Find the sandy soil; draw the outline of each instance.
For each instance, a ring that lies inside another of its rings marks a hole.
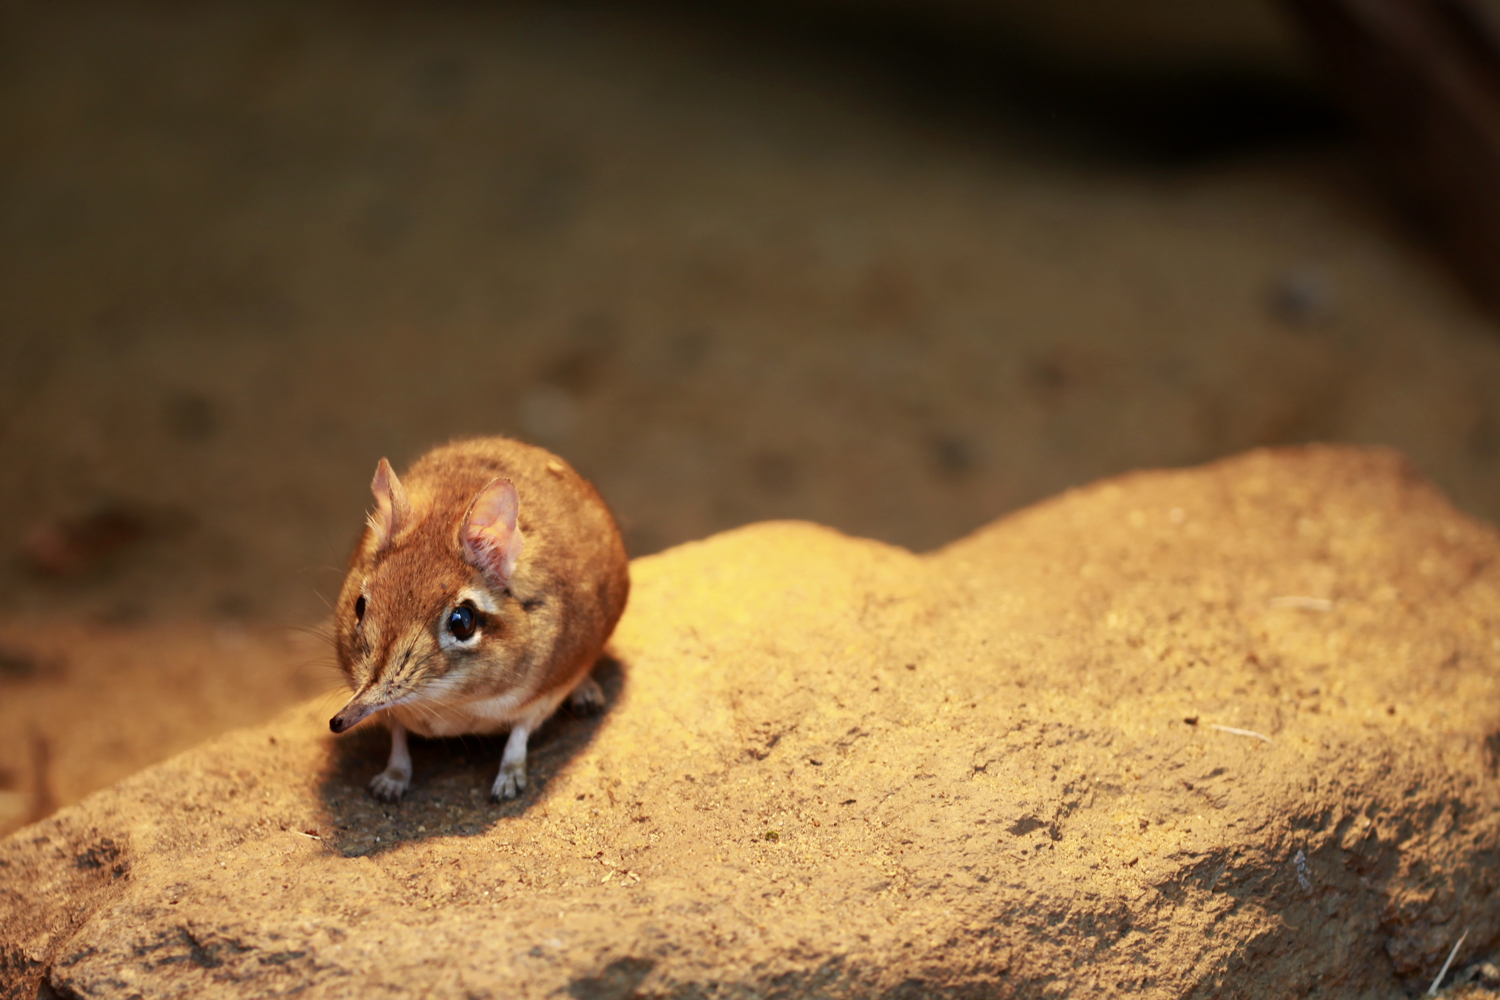
[[[1314,448],[1259,452],[1196,470],[1135,474],[1067,493],[925,557],[804,523],[762,523],[635,561],[635,590],[600,678],[608,696],[602,716],[561,715],[532,742],[525,794],[497,805],[488,801],[500,740],[415,741],[412,788],[398,805],[374,801],[364,786],[384,765],[388,740],[367,725],[335,738],[317,701],[148,769],[0,843],[0,995],[137,996],[554,998],[839,998],[1404,998],[1426,990],[1457,943],[1453,973],[1476,976],[1500,935],[1500,781],[1500,533],[1461,516],[1392,453]]]
[[[0,569],[4,709],[19,720],[0,744],[0,770],[13,817],[80,794],[225,725],[252,721],[323,683],[279,667],[233,674],[244,696],[188,722],[187,706],[220,700],[213,637],[221,626],[277,649],[280,627],[315,625],[360,523],[375,460],[386,454],[399,466],[451,435],[509,431],[558,449],[601,486],[637,555],[754,520],[795,516],[924,551],[1064,488],[1127,469],[1197,462],[1259,444],[1321,439],[1397,445],[1472,514],[1500,517],[1500,337],[1420,247],[1397,231],[1349,145],[1231,144],[1211,156],[1145,156],[1073,117],[1039,130],[1034,116],[987,108],[958,87],[912,88],[882,54],[660,9],[618,7],[68,3],[0,6]],[[84,719],[113,750],[43,782],[36,760],[62,761]],[[94,662],[128,640],[162,658],[122,654],[108,712],[76,709],[100,694]]]

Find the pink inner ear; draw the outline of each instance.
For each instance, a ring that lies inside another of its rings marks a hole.
[[[497,478],[484,487],[472,503],[461,528],[461,539],[466,560],[503,586],[508,586],[516,563],[522,551],[524,540],[517,524],[519,501],[514,485],[510,479]]]
[[[406,492],[386,458],[381,458],[370,487],[376,502],[376,509],[367,520],[374,534],[377,551],[387,548],[409,518],[410,511]]]

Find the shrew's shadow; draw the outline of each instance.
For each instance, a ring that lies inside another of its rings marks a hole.
[[[413,776],[410,788],[397,804],[375,800],[367,788],[370,779],[384,769],[389,752],[389,733],[382,725],[365,723],[347,735],[330,738],[329,756],[320,791],[326,815],[323,839],[345,856],[372,855],[408,842],[441,836],[471,836],[481,834],[505,818],[522,814],[545,795],[546,784],[595,738],[603,719],[616,705],[626,682],[625,671],[619,661],[605,656],[594,666],[593,675],[605,692],[605,707],[596,715],[580,715],[566,704],[529,739],[526,788],[518,798],[494,804],[489,791],[498,770],[506,734],[438,739],[411,738]]]

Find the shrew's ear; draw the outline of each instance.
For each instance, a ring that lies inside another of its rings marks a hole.
[[[518,498],[514,485],[510,479],[497,478],[484,487],[475,498],[465,516],[460,532],[464,558],[483,573],[491,582],[503,588],[509,586],[512,573],[523,548],[524,540],[517,526]]]
[[[374,536],[376,552],[387,549],[396,535],[410,519],[411,513],[407,493],[385,457],[379,461],[371,486],[376,503],[376,508],[367,519]]]

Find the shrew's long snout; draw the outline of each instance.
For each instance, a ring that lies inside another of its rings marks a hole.
[[[362,691],[355,694],[345,706],[329,720],[330,730],[337,735],[351,729],[382,706],[372,697],[370,691]]]

